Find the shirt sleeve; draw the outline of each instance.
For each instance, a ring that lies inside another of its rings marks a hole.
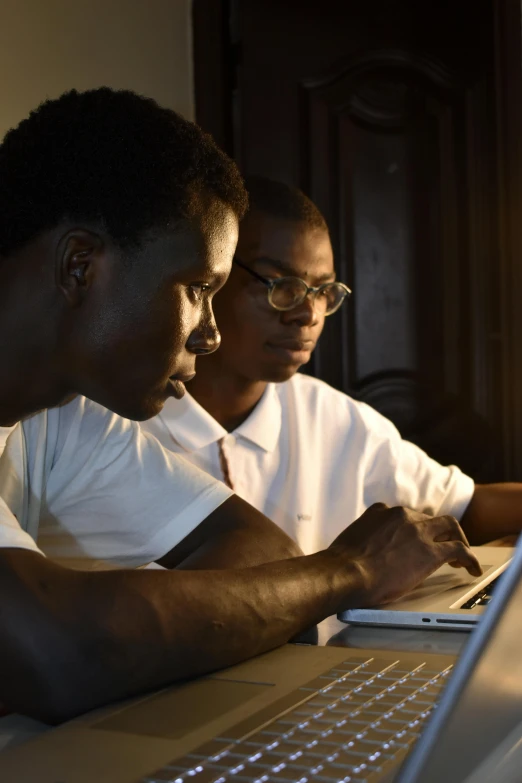
[[[87,560],[106,561],[124,567],[135,567],[161,558],[183,539],[232,494],[227,487],[188,463],[181,457],[166,451],[153,436],[142,433],[136,423],[122,418],[82,397],[53,413],[60,417],[56,454],[46,486],[46,507],[40,528],[39,543],[46,554],[63,563]]]
[[[32,550],[40,553],[39,549],[32,537],[22,529],[13,513],[10,510],[4,500],[0,496],[0,548],[19,548]]]
[[[456,466],[443,466],[432,459],[421,449],[403,438],[392,423],[367,405],[359,404],[359,414],[362,418],[367,432],[367,453],[368,459],[365,483],[365,504],[368,506],[377,501],[385,502],[391,505],[402,505],[430,515],[437,515],[451,514],[460,521],[473,495],[475,483]]]

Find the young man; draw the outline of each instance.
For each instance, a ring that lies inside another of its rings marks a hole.
[[[219,351],[199,362],[197,375],[181,403],[168,402],[160,415],[142,425],[166,446],[226,483],[295,539],[306,554],[328,546],[352,518],[356,518],[375,501],[407,506],[429,514],[451,514],[460,520],[470,541],[481,543],[522,529],[522,485],[475,486],[457,467],[441,467],[417,447],[403,440],[390,422],[369,407],[308,376],[296,373],[308,361],[323,329],[325,317],[342,305],[348,289],[336,283],[333,256],[327,225],[317,207],[299,190],[258,176],[247,181],[251,209],[241,224],[237,251],[230,279],[215,301],[216,318],[223,338]]]
[[[138,420],[158,414],[167,399],[183,395],[183,382],[193,377],[196,356],[216,350],[220,340],[210,302],[229,274],[246,196],[235,165],[195,126],[150,100],[105,88],[81,94],[74,91],[45,104],[7,135],[0,149],[0,424],[3,428],[0,485],[0,701],[10,709],[54,721],[122,697],[231,664],[274,647],[344,607],[385,601],[410,589],[445,561],[457,561],[472,572],[481,571],[457,522],[450,517],[431,518],[400,509],[375,506],[325,551],[306,558],[281,530],[225,487],[140,433],[138,426],[110,412]],[[69,568],[103,560],[123,568],[102,572]],[[174,570],[126,570],[152,560]]]

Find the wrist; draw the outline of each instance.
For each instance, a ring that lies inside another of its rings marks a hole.
[[[321,565],[328,577],[328,591],[331,603],[331,610],[328,614],[336,614],[347,609],[366,605],[365,599],[368,593],[367,576],[364,568],[360,562],[354,559],[349,559],[344,551],[332,546],[312,556],[320,558]]]

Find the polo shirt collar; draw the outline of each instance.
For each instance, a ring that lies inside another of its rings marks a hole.
[[[187,391],[181,400],[168,399],[159,417],[177,443],[188,452],[196,451],[216,442],[229,434]],[[282,415],[281,403],[274,384],[268,384],[263,396],[252,413],[232,434],[249,440],[266,452],[271,452],[275,450],[281,429]]]
[[[274,452],[280,435],[282,420],[282,411],[281,402],[275,384],[268,384],[262,397],[250,415],[233,433],[249,440],[267,452]]]
[[[187,392],[180,400],[169,398],[158,416],[176,442],[186,451],[193,452],[205,447],[227,435],[227,431]]]

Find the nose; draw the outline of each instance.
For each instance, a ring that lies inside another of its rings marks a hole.
[[[187,349],[194,354],[199,355],[211,354],[219,348],[221,341],[221,336],[213,316],[204,322],[199,324],[197,328],[192,331],[186,345]]]
[[[319,314],[315,305],[315,298],[313,293],[310,293],[303,302],[290,310],[281,312],[282,319],[286,323],[296,323],[302,326],[315,326],[319,321],[322,316]]]

